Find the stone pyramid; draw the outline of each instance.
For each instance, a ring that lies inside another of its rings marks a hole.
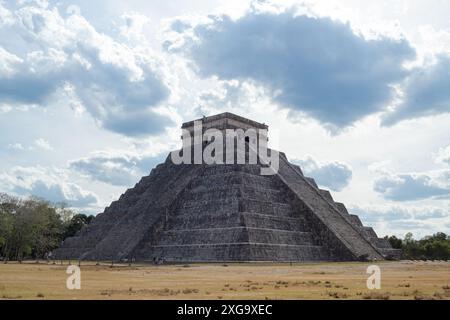
[[[320,189],[312,178],[305,177],[299,167],[289,162],[284,154],[280,152],[278,173],[265,176],[260,174],[261,164],[174,164],[169,155],[164,163],[159,165],[132,188],[128,190],[101,213],[75,237],[67,239],[60,248],[54,251],[53,256],[58,259],[107,260],[123,261],[132,260],[138,261],[197,262],[252,261],[343,261],[391,259],[400,257],[399,250],[392,249],[388,241],[378,237],[372,228],[364,226],[356,215],[349,214],[343,204],[334,201],[329,191]],[[222,129],[233,128],[268,128],[265,125],[228,113],[200,119],[205,127]],[[192,128],[193,122],[184,123],[182,128]]]

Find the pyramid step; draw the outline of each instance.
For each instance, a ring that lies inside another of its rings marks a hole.
[[[324,261],[331,259],[323,246],[299,245],[249,243],[222,243],[218,244],[172,245],[149,246],[146,255],[146,260],[151,261],[155,258],[164,257],[165,262],[201,262],[246,261]]]
[[[206,212],[199,215],[183,214],[169,216],[168,221],[166,226],[166,230],[175,230],[198,229],[215,228],[218,226],[225,228],[226,227],[235,227],[244,226],[256,228],[258,227],[262,228],[295,231],[306,231],[307,227],[306,223],[301,216],[295,218],[262,214],[258,213],[251,213],[247,212],[239,213],[237,211],[232,213],[216,212]]]
[[[334,203],[334,201],[331,194],[328,190],[319,189],[319,193],[326,199],[332,203]]]
[[[314,179],[310,177],[305,177],[306,180],[312,185],[316,188],[318,189],[318,186],[315,180],[316,179]]]
[[[313,240],[311,232],[291,231],[287,230],[271,229],[253,228],[247,227],[249,242],[254,243],[282,244],[295,245],[313,245]]]
[[[271,176],[266,176],[256,175],[244,172],[234,171],[229,172],[207,175],[201,175],[195,178],[191,182],[191,188],[195,188],[201,186],[226,185],[234,184],[245,185],[262,188],[277,189],[278,184],[276,180]]]
[[[378,248],[391,249],[392,249],[392,247],[388,239],[380,238],[372,238],[371,240],[373,241]]]
[[[371,238],[378,239],[378,237],[376,233],[372,227],[363,227],[364,234],[369,238]]]
[[[231,165],[224,164],[222,165],[211,165],[207,166],[207,167],[203,173],[202,176],[208,176],[221,174],[235,172],[242,172],[254,175],[260,175],[260,166],[258,165],[239,165],[235,164]]]
[[[209,188],[205,186],[200,186],[189,190],[186,195],[186,200],[201,201],[219,199],[223,199],[233,197],[242,197],[250,199],[264,199],[275,202],[280,202],[284,200],[284,194],[280,190],[272,189],[261,188],[257,188],[250,186],[244,186],[236,184],[231,185],[226,185],[214,186]]]
[[[350,214],[349,218],[353,225],[356,226],[362,227],[363,225],[360,219],[357,215]]]
[[[256,200],[246,199],[240,199],[239,204],[239,212],[251,212],[264,214],[269,215],[284,216],[291,217],[294,215],[294,211],[291,205],[287,203],[282,203],[267,201]]]
[[[401,260],[403,256],[403,252],[401,249],[385,248],[379,248],[384,257],[388,259]]]
[[[185,229],[171,230],[164,231],[158,244],[159,245],[175,245],[198,244],[219,243],[242,242],[248,242],[247,228],[243,227],[225,227],[223,228]]]
[[[213,212],[228,212],[230,213],[235,211],[244,212],[252,212],[270,215],[289,216],[293,216],[294,212],[292,206],[288,203],[265,201],[242,198],[228,197],[228,198],[197,201],[195,200],[188,200],[178,207],[177,208],[177,212],[183,211],[184,214],[200,215],[204,213]]]
[[[213,228],[219,226],[224,227],[234,227],[243,226],[243,221],[240,214],[236,211],[226,213],[224,212],[204,212],[198,215],[188,214],[185,213],[171,216],[169,218],[166,226],[166,230],[175,230],[198,229]]]
[[[227,228],[215,228],[201,229],[179,230],[172,230],[164,231],[162,235],[161,240],[157,245],[174,245],[197,244],[243,242],[266,243],[280,244],[303,245],[310,245],[313,243],[311,235],[309,232],[304,232],[258,228],[242,227],[229,227]]]
[[[334,203],[336,207],[341,213],[345,215],[349,215],[349,213],[346,207],[343,203],[337,202]]]
[[[297,171],[298,171],[299,174],[303,176],[303,173],[300,166],[293,164],[292,163],[292,167]]]
[[[198,201],[192,200],[187,200],[181,205],[177,207],[175,215],[179,212],[181,212],[186,215],[190,215],[197,216],[210,213],[227,213],[231,214],[239,211],[239,199],[234,197],[229,197],[229,198],[209,200]]]
[[[303,232],[308,230],[306,222],[300,217],[294,218],[261,214],[257,213],[253,213],[245,212],[241,214],[243,219],[243,224],[248,227],[257,227],[261,228],[274,229],[296,231],[303,231]]]

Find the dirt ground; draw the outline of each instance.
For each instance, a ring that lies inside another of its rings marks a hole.
[[[372,263],[338,263],[292,264],[249,263],[235,264],[200,264],[155,266],[151,265],[113,265],[82,262],[81,266],[81,290],[68,290],[66,286],[68,261],[62,265],[44,262],[37,262],[0,264],[0,299],[392,299],[450,299],[450,262],[428,261],[377,262],[381,270],[381,290],[368,290],[366,284],[368,267]]]

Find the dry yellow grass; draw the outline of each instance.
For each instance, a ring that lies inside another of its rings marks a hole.
[[[0,264],[0,299],[392,299],[450,299],[450,262],[421,262],[404,261],[400,262],[378,262],[382,272],[382,290],[368,290],[366,286],[366,269],[369,263],[278,264],[259,263],[231,264],[224,265],[216,264],[169,265],[163,266],[141,265],[117,265],[113,267],[84,262],[81,266],[81,290],[67,290],[66,285],[66,265],[39,263],[16,263]]]

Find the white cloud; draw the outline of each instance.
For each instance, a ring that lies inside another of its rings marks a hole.
[[[145,36],[145,31],[150,22],[150,18],[142,14],[135,12],[125,13],[120,17],[124,20],[124,24],[120,28],[120,35],[129,41],[138,45],[142,45],[146,44],[148,40]]]
[[[128,152],[111,152],[103,151],[101,152],[97,152],[87,157],[71,161],[69,164],[70,169],[76,171],[89,178],[114,185],[123,186],[132,186],[144,175],[148,175],[151,169],[158,164],[164,161],[164,155],[154,156],[156,155],[149,155],[135,154]]]
[[[256,111],[258,105],[260,106],[270,104],[267,98],[267,90],[260,86],[255,85],[251,83],[233,80],[229,81],[218,81],[214,82],[213,90],[204,90],[200,92],[196,100],[197,107],[195,110],[195,116],[211,115],[223,112],[233,112],[237,114],[250,113]]]
[[[164,62],[148,47],[133,47],[100,33],[83,17],[75,14],[63,18],[55,7],[47,9],[41,6],[25,6],[13,12],[16,18],[13,25],[9,27],[11,33],[24,41],[25,52],[10,52],[1,47],[6,41],[0,39],[0,102],[15,104],[32,104],[47,105],[57,91],[71,86],[73,99],[81,102],[90,115],[104,128],[128,136],[136,136],[157,134],[173,124],[171,119],[154,110],[169,98],[170,92],[165,80],[163,68]]]
[[[12,143],[14,144],[9,144],[8,147],[8,149],[17,150],[24,150],[24,148],[22,144],[20,143]]]
[[[435,156],[435,160],[439,163],[443,163],[448,164],[450,165],[450,145],[444,148],[440,148],[438,152]]]
[[[13,15],[8,9],[4,7],[2,2],[0,2],[0,27],[10,25],[14,23],[14,19]]]
[[[49,4],[49,1],[47,0],[17,0],[17,3],[20,5],[33,5],[42,8],[47,8]]]
[[[411,74],[402,85],[403,95],[402,101],[396,106],[394,110],[384,115],[383,120],[383,125],[392,125],[400,121],[422,117],[437,115],[445,113],[450,113],[450,55],[439,55],[433,63],[415,68]]]
[[[341,191],[349,184],[352,177],[352,170],[347,164],[336,162],[317,163],[312,157],[308,156],[305,160],[293,160],[293,162],[299,165],[305,175],[311,177],[315,179],[318,185],[323,186],[332,190],[333,191]]]
[[[402,237],[407,233],[412,232],[418,238],[438,232],[442,232],[449,233],[450,229],[450,225],[446,226],[446,222],[450,219],[450,211],[436,206],[416,206],[392,205],[377,205],[375,206],[354,206],[348,208],[350,213],[356,214],[360,217],[364,224],[374,227],[374,228],[380,236],[389,235],[394,235]]]
[[[13,193],[20,196],[33,196],[40,197],[52,202],[58,203],[65,202],[69,207],[84,208],[96,205],[98,200],[97,196],[91,192],[83,190],[80,186],[74,183],[70,182],[66,172],[60,170],[39,167],[15,167],[6,172],[0,173],[0,189]]]
[[[43,150],[52,151],[53,149],[53,148],[48,141],[42,138],[40,138],[35,140],[35,145],[39,148]]]
[[[11,111],[12,109],[12,107],[8,105],[1,105],[0,103],[0,114],[5,113],[7,113]]]
[[[253,8],[240,18],[234,21],[227,15],[209,16],[207,21],[190,26],[184,23],[180,33],[181,40],[167,41],[165,45],[169,52],[180,52],[191,60],[199,76],[206,78],[215,76],[222,80],[235,80],[255,82],[268,88],[274,101],[292,110],[305,114],[318,120],[329,127],[344,128],[369,115],[383,111],[393,100],[396,95],[393,86],[403,81],[409,73],[404,67],[404,63],[415,58],[415,51],[406,39],[401,40],[384,37],[369,40],[354,32],[349,25],[323,17],[314,17],[298,14],[292,7],[275,13],[257,10]],[[174,32],[181,29],[174,21],[172,27]]]
[[[450,198],[450,171],[443,171],[423,173],[390,174],[386,173],[374,181],[374,191],[379,192],[385,199],[396,201],[413,201],[427,199]]]
[[[13,75],[16,71],[17,66],[21,64],[23,60],[17,56],[9,52],[0,46],[0,75],[5,75],[3,76],[9,77]]]

